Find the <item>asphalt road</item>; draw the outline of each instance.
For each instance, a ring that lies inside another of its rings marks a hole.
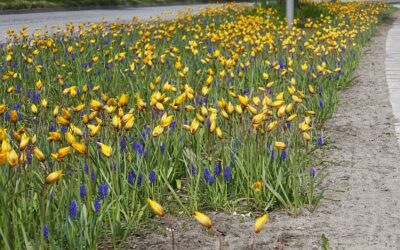
[[[42,28],[46,26],[50,29],[52,25],[58,25],[63,28],[65,28],[65,23],[70,22],[77,23],[90,21],[99,22],[103,20],[103,18],[108,21],[127,20],[132,20],[132,17],[136,16],[140,18],[140,20],[147,20],[151,17],[168,14],[170,18],[176,15],[179,11],[191,8],[195,13],[200,9],[211,5],[208,4],[200,4],[196,5],[180,5],[172,6],[150,7],[135,7],[116,9],[77,10],[71,11],[61,11],[36,13],[16,14],[10,14],[0,15],[0,42],[5,42],[6,31],[9,29],[14,29],[18,31],[24,26],[29,26],[28,32],[31,34],[36,28]]]

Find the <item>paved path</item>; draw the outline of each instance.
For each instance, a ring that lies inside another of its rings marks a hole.
[[[104,18],[108,21],[116,21],[119,17],[119,20],[132,20],[132,16],[137,16],[142,20],[147,20],[151,17],[155,17],[159,15],[163,15],[168,13],[172,16],[175,16],[178,12],[189,8],[196,12],[197,12],[202,8],[209,6],[216,6],[216,4],[208,5],[210,4],[199,4],[195,5],[180,5],[172,6],[150,7],[135,7],[119,9],[107,9],[72,11],[62,11],[37,13],[17,14],[12,14],[0,15],[0,42],[5,40],[6,30],[10,29],[14,29],[18,31],[24,26],[28,26],[30,34],[35,28],[47,26],[50,28],[53,24],[58,25],[64,28],[66,23],[70,21],[75,23],[91,21],[98,22]]]
[[[388,34],[386,45],[386,57],[385,62],[386,80],[388,84],[389,88],[390,96],[390,102],[391,102],[395,120],[395,129],[399,144],[400,144],[400,18],[397,18],[394,23]],[[400,4],[396,4],[395,7],[400,8]]]

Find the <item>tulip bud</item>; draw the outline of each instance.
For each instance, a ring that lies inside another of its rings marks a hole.
[[[148,204],[154,213],[159,216],[162,217],[165,215],[164,210],[161,205],[154,200],[153,200],[149,198],[147,200]]]
[[[24,133],[21,138],[20,143],[20,150],[22,151],[28,146],[30,139],[26,134],[27,133]]]
[[[212,227],[212,223],[210,218],[206,215],[200,212],[194,212],[193,217],[203,226],[207,228],[211,228]]]
[[[254,228],[255,233],[258,234],[262,230],[266,223],[268,219],[268,215],[266,212],[265,214],[258,218],[256,221]]]
[[[18,163],[19,162],[18,155],[14,149],[12,149],[9,153],[8,151],[7,160],[8,162],[11,167],[15,167]]]
[[[41,150],[39,148],[35,147],[33,152],[35,157],[40,161],[43,162],[45,159],[45,157]]]
[[[45,184],[49,185],[55,183],[62,175],[62,170],[58,170],[58,171],[53,172],[48,175],[45,180]]]
[[[107,157],[110,157],[112,153],[112,148],[109,146],[99,142],[96,143],[100,146],[100,149],[101,153]]]
[[[152,132],[152,136],[155,137],[156,137],[162,134],[164,130],[164,128],[160,125],[159,125],[155,127]]]
[[[286,147],[287,147],[285,143],[283,142],[276,141],[275,144],[274,144],[277,149],[282,150],[286,149]]]

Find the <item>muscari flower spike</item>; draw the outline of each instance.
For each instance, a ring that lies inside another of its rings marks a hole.
[[[69,210],[69,215],[72,220],[75,220],[77,217],[78,206],[76,201],[74,200],[70,203]]]

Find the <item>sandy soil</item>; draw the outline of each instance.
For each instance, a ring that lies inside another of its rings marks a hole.
[[[268,224],[257,240],[257,249],[320,249],[322,233],[326,234],[329,239],[331,247],[335,249],[400,249],[400,160],[399,147],[395,136],[392,110],[388,97],[388,88],[385,78],[385,43],[390,24],[380,25],[378,33],[366,48],[354,75],[358,77],[352,86],[341,92],[341,102],[332,118],[324,125],[330,139],[326,159],[338,163],[327,168],[328,175],[323,184],[328,190],[325,194],[327,199],[323,200],[313,214],[306,213],[297,217],[293,217],[282,211],[271,212]],[[223,233],[224,249],[250,249],[251,236],[249,232],[255,222],[247,217],[215,213],[210,215]],[[196,222],[180,222],[177,245],[179,249],[218,249],[218,239],[206,233]],[[127,241],[126,249],[171,249],[169,234],[165,233],[151,233],[144,238],[132,236]],[[400,18],[399,11],[393,16]]]

